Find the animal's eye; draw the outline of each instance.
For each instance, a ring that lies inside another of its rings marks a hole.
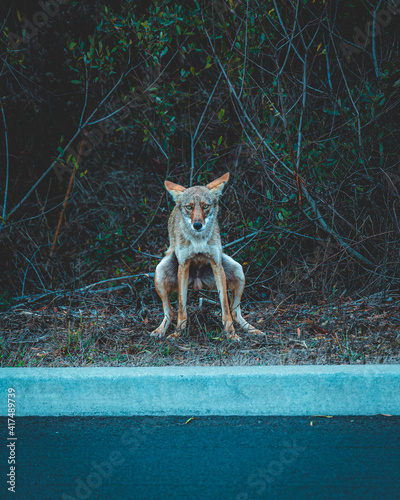
[[[184,207],[189,211],[190,211],[194,208],[190,205],[188,205]]]
[[[209,210],[210,205],[204,204],[203,207],[203,209],[207,210],[208,208]]]

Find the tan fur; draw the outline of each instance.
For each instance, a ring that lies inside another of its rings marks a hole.
[[[218,289],[221,304],[223,329],[229,339],[240,340],[234,329],[233,320],[251,334],[264,334],[245,321],[241,314],[240,301],[244,288],[245,280],[242,266],[222,252],[222,248],[217,218],[218,210],[218,200],[229,177],[228,173],[205,186],[184,187],[169,181],[165,181],[165,187],[173,197],[176,204],[169,219],[168,226],[170,245],[164,257],[156,268],[155,277],[156,290],[163,302],[164,318],[159,327],[151,333],[152,336],[164,337],[173,317],[169,296],[172,291],[178,291],[179,297],[178,319],[175,332],[169,337],[177,337],[185,329],[187,318],[187,291],[190,284],[197,290],[204,289]],[[232,295],[230,308],[228,302],[228,288]]]

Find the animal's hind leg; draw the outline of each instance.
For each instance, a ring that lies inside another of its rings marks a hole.
[[[174,259],[175,257],[173,253],[172,255],[165,256],[158,265],[155,272],[155,286],[158,294],[162,300],[164,313],[164,317],[159,327],[150,333],[150,336],[157,337],[164,337],[173,318],[173,313],[170,301],[170,293],[176,288],[175,275],[174,268],[175,270]]]
[[[263,335],[265,333],[257,329],[246,321],[243,317],[241,313],[240,301],[244,290],[245,282],[245,278],[242,266],[227,255],[223,254],[222,262],[227,278],[227,283],[228,287],[231,292],[231,304],[232,318],[245,330],[254,335]]]

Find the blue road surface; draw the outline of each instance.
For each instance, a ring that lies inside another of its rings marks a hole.
[[[0,498],[52,500],[121,499],[213,500],[304,499],[400,499],[400,417],[381,416],[369,417],[200,417],[190,420],[190,416],[182,417],[16,417],[16,493],[7,492],[6,473],[1,473]],[[2,447],[1,470],[9,470],[4,443]],[[1,423],[6,441],[6,419],[2,418]]]

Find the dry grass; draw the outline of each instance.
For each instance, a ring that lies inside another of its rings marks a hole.
[[[398,363],[400,342],[399,296],[384,300],[374,297],[361,300],[343,299],[334,303],[324,301],[314,305],[292,303],[289,296],[273,302],[243,303],[247,320],[266,332],[266,337],[255,337],[243,332],[241,343],[229,341],[221,334],[219,306],[208,305],[206,310],[197,311],[198,298],[193,291],[190,296],[189,323],[187,332],[177,340],[155,340],[148,333],[161,321],[161,304],[151,295],[151,305],[138,307],[132,303],[132,296],[126,287],[120,286],[112,291],[81,294],[35,307],[17,306],[0,316],[0,329],[3,333],[0,346],[1,366],[59,367],[82,366],[130,366],[207,365],[211,366],[238,365],[311,364]]]

